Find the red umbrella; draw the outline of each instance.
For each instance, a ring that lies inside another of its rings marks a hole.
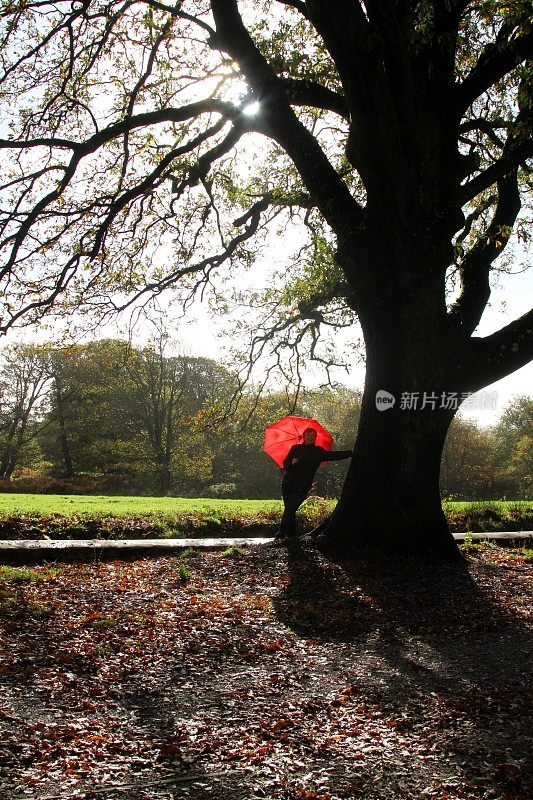
[[[333,438],[326,429],[321,426],[316,420],[288,415],[267,427],[265,431],[263,450],[281,467],[292,445],[303,442],[303,432],[308,428],[314,429],[317,434],[315,444],[327,450],[331,449],[333,442]]]

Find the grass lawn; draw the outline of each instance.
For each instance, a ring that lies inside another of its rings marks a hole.
[[[237,500],[136,497],[18,494],[0,494],[0,539],[93,539],[102,538],[125,539],[217,536],[260,535],[271,534],[279,523],[282,502],[278,500]],[[324,503],[309,502],[307,506],[306,521],[311,528],[318,523],[318,513],[324,513]]]
[[[158,517],[188,515],[222,517],[254,517],[278,513],[281,507],[280,499],[263,500],[191,498],[140,496],[67,495],[2,493],[0,497],[0,516],[23,515],[43,515],[100,517],[104,516],[121,517]],[[492,509],[502,512],[508,509],[533,509],[533,501],[517,501],[488,500],[484,501],[443,501],[444,508],[453,512],[460,512],[470,509]],[[333,509],[335,499],[320,501],[320,506]]]
[[[533,500],[496,500],[488,499],[486,500],[464,501],[453,501],[443,500],[443,508],[456,512],[460,512],[469,509],[490,509],[502,511],[513,509],[521,510],[533,509]]]
[[[157,497],[26,494],[0,494],[0,539],[88,539],[105,538],[122,539],[192,537],[273,535],[279,524],[282,505],[281,500],[253,500]],[[529,501],[487,501],[471,503],[449,502],[443,504],[452,532],[476,531],[487,532],[533,530],[533,503]],[[336,501],[313,497],[304,503],[298,514],[302,532],[310,530],[321,522],[333,508]]]
[[[167,516],[196,513],[220,516],[254,516],[260,513],[269,513],[280,510],[280,500],[227,500],[198,498],[123,496],[23,494],[0,494],[0,516],[28,514],[69,516],[74,514],[95,517],[105,516],[128,517]]]

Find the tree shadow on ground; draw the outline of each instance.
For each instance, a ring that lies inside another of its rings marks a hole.
[[[420,716],[432,710],[435,725],[455,731],[453,737],[448,736],[449,758],[475,779],[479,779],[487,759],[495,765],[491,778],[507,798],[533,797],[533,788],[528,777],[528,703],[531,708],[530,669],[533,652],[530,629],[513,607],[512,595],[525,589],[512,584],[518,573],[493,563],[440,563],[405,557],[379,557],[366,553],[352,559],[322,554],[306,541],[293,542],[288,546],[289,584],[273,601],[279,619],[302,637],[330,644],[345,656],[343,667],[347,676],[351,675],[355,691],[361,688],[374,698],[377,707]]]
[[[448,563],[405,557],[386,557],[362,553],[355,559],[323,554],[305,542],[297,541],[288,546],[289,584],[273,601],[277,616],[300,635],[322,641],[358,643],[371,641],[373,650],[398,670],[396,679],[401,680],[403,669],[413,668],[413,661],[406,649],[406,641],[426,642],[448,667],[455,667],[457,679],[467,685],[484,677],[505,676],[509,669],[515,674],[517,664],[527,665],[526,657],[531,645],[530,631],[524,621],[516,616],[510,603],[506,609],[503,603],[508,597],[509,587],[503,586],[500,600],[492,596],[490,586],[485,587],[472,575],[472,567],[466,562]],[[438,675],[428,670],[426,675],[422,663],[417,663],[420,681],[426,683],[428,689],[435,689],[439,681]],[[486,563],[480,570],[505,574],[508,568]],[[491,649],[485,651],[484,642],[491,643]],[[443,690],[450,681],[447,673]],[[494,647],[495,642],[501,643],[501,647]]]

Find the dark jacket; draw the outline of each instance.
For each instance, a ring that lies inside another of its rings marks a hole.
[[[317,445],[296,444],[292,446],[283,463],[285,473],[282,480],[282,484],[285,488],[308,492],[311,488],[316,470],[322,461],[330,461],[339,460],[351,457],[354,453],[350,450],[342,451],[329,451]],[[295,466],[291,462],[294,457],[299,459]]]

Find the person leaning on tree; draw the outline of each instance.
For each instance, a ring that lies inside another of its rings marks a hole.
[[[337,451],[329,451],[315,444],[317,433],[312,427],[304,429],[303,436],[303,443],[292,446],[283,462],[284,474],[281,487],[284,509],[280,524],[280,528],[275,538],[280,539],[293,537],[297,536],[296,523],[296,511],[307,497],[312,485],[316,471],[321,462],[339,460],[353,456],[353,450]]]

